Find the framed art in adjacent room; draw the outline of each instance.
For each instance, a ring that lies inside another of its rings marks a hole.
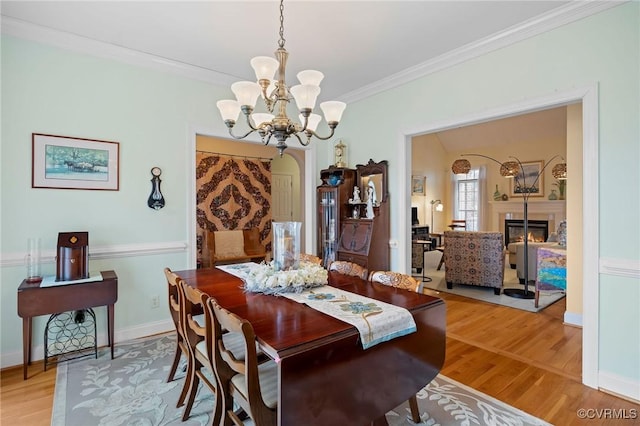
[[[422,196],[426,195],[426,188],[425,190],[426,182],[426,177],[424,176],[412,176],[412,178],[411,195],[416,196]]]
[[[510,180],[510,196],[521,196],[525,193],[528,193],[530,197],[540,197],[544,196],[544,175],[541,173],[544,166],[544,161],[533,161],[529,162],[521,162],[521,169],[517,177]]]
[[[98,190],[119,190],[119,143],[115,142],[35,133],[32,136],[32,188],[39,188],[77,189]]]

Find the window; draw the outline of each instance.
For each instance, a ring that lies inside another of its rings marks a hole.
[[[454,217],[457,219],[462,219],[466,220],[466,230],[473,231],[478,231],[478,225],[479,191],[479,169],[472,169],[466,174],[455,175],[455,192]]]

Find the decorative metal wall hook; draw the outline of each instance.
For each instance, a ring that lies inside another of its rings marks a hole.
[[[162,170],[158,167],[154,167],[150,170],[153,177],[151,180],[152,184],[152,191],[148,199],[148,206],[153,209],[158,210],[165,206],[165,200],[161,192],[160,187],[161,181],[160,177]]]

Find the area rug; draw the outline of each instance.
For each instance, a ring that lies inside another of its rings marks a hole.
[[[561,291],[553,292],[540,292],[539,303],[538,309],[534,305],[534,299],[521,299],[504,295],[506,294],[495,295],[493,288],[468,285],[453,285],[453,289],[447,289],[446,285],[444,265],[438,272],[437,267],[440,259],[441,253],[437,251],[425,252],[425,276],[431,279],[423,283],[424,287],[434,291],[448,293],[477,300],[532,312],[538,312],[546,308],[552,304],[565,297],[565,293]],[[505,269],[503,288],[515,288],[524,289],[524,285],[520,284],[515,270],[510,268],[508,264]],[[527,291],[535,292],[535,286],[530,284]],[[417,279],[421,279],[421,275],[412,275]]]
[[[99,358],[71,361],[58,365],[51,426],[124,425],[207,425],[213,402],[211,394],[201,386],[188,422],[181,422],[182,410],[175,407],[184,380],[180,373],[173,382],[165,383],[175,349],[175,339],[173,334],[166,334],[124,343],[116,344],[115,360],[111,360],[107,349],[101,349]],[[434,380],[417,394],[422,420],[418,425],[549,425],[548,423],[439,374]],[[389,424],[395,426],[416,424],[409,419],[409,405],[405,403],[385,414]]]

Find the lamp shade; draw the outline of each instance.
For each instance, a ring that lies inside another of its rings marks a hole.
[[[305,70],[298,73],[297,76],[298,79],[302,85],[310,85],[319,86],[324,76],[322,72],[314,70]]]
[[[342,115],[346,107],[346,103],[337,101],[327,101],[320,104],[320,108],[321,108],[324,114],[325,119],[328,123],[335,122],[337,123],[340,122]]]
[[[319,123],[321,120],[321,116],[313,113],[309,115],[307,122],[307,129],[315,132]],[[300,123],[304,123],[304,118],[301,114],[297,117],[299,117]]]
[[[514,161],[509,161],[501,164],[500,171],[501,176],[509,178],[515,177],[519,174],[520,170],[520,167],[518,162]]]
[[[295,100],[299,110],[306,109],[314,109],[317,98],[320,92],[320,87],[308,84],[300,84],[302,85],[297,85],[290,88],[290,91],[293,96]]]
[[[265,113],[252,113],[251,116],[253,120],[254,124],[255,127],[259,127],[262,123],[269,123],[273,120],[274,116],[273,114]]]
[[[250,63],[253,69],[258,80],[264,79],[269,80],[273,80],[276,70],[278,69],[279,63],[275,58],[264,56],[259,56],[251,59]]]
[[[257,83],[248,81],[239,81],[231,85],[231,89],[235,95],[238,102],[241,106],[247,105],[254,108],[258,97],[261,91],[260,87]]]
[[[471,168],[471,165],[469,161],[465,159],[459,159],[455,161],[454,162],[451,168],[454,174],[464,174],[468,173]]]
[[[439,212],[442,212],[444,209],[444,205],[440,202],[435,205],[435,210]]]
[[[223,121],[228,121],[230,120],[235,122],[239,115],[240,111],[240,107],[239,103],[235,100],[221,100],[216,103],[222,117]]]
[[[553,167],[552,172],[553,177],[559,180],[563,180],[567,179],[567,172],[566,163],[561,163],[557,164]]]

